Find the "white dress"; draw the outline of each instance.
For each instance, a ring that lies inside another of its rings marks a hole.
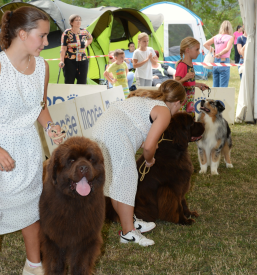
[[[106,178],[104,188],[104,194],[113,199],[128,205],[134,206],[136,191],[137,191],[138,175],[135,158],[135,154],[145,140],[152,125],[149,118],[152,108],[157,105],[167,107],[167,105],[162,101],[138,97],[132,97],[124,101],[112,102],[108,110],[100,117],[93,129],[92,136],[101,148],[104,158]]]
[[[36,61],[36,67],[34,73],[30,75],[25,75],[17,71],[13,66],[4,52],[0,52],[0,59],[1,66],[0,77],[0,147],[6,150],[15,161],[15,168],[11,172],[0,171],[0,234],[4,234],[16,231],[24,228],[39,220],[39,211],[38,206],[39,200],[42,190],[42,167],[41,146],[39,137],[33,124],[38,117],[42,109],[41,104],[43,100],[45,75],[45,66],[44,59],[40,57],[35,57]]]

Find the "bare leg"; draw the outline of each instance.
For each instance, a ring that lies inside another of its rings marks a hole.
[[[41,261],[40,256],[40,247],[39,234],[39,230],[40,226],[39,221],[38,221],[33,224],[23,229],[22,228],[22,233],[24,240],[26,249],[27,259],[32,262],[34,263],[38,263]]]
[[[133,218],[134,212],[134,207],[117,201],[112,199],[111,198],[112,204],[119,217],[121,223],[122,229],[122,231],[124,235],[126,234],[130,231],[134,229],[134,222]]]

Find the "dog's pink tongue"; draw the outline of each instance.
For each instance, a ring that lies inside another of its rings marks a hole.
[[[82,196],[86,196],[90,193],[91,189],[90,185],[89,185],[87,180],[84,176],[76,185],[76,191]]]

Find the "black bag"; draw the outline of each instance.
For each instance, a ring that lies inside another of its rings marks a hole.
[[[132,85],[129,89],[130,91],[134,91],[137,90],[136,86],[134,85]]]

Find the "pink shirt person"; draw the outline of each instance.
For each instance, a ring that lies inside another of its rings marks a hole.
[[[242,35],[243,35],[243,32],[241,32],[235,31],[234,34],[234,45],[238,44],[237,43],[237,38]]]
[[[228,43],[232,36],[227,34],[219,34],[214,37],[215,53],[216,54],[220,53],[220,52],[226,48]],[[219,57],[222,58],[230,58],[231,48],[229,51],[221,56]]]

